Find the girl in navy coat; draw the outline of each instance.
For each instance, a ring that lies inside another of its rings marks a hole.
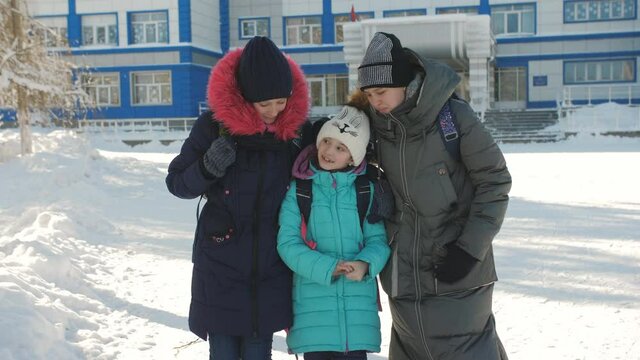
[[[291,294],[292,274],[279,257],[276,248],[279,208],[289,185],[291,167],[296,155],[295,139],[306,120],[309,108],[308,89],[302,72],[293,60],[284,56],[272,41],[264,37],[255,37],[242,49],[231,51],[218,62],[212,71],[208,86],[208,101],[212,111],[202,114],[195,123],[179,154],[170,164],[166,181],[169,191],[177,197],[188,199],[204,196],[206,201],[198,220],[193,251],[192,296],[189,317],[190,330],[203,339],[209,338],[211,359],[270,359],[273,333],[292,326]]]

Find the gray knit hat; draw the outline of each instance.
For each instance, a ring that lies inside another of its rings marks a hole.
[[[399,40],[395,35],[381,32],[377,32],[372,39],[367,49],[362,62],[358,69],[358,74],[359,86],[361,90],[374,87],[406,87],[413,79],[414,75],[407,56]]]

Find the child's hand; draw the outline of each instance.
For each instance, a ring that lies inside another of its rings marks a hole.
[[[332,275],[332,276],[337,277],[351,272],[355,269],[352,266],[347,264],[347,262],[343,261],[339,261]]]
[[[353,270],[347,273],[346,272],[346,277],[351,280],[356,281],[361,281],[368,272],[369,268],[369,264],[363,261],[355,260],[357,261],[353,261],[345,262],[345,265],[351,267]]]

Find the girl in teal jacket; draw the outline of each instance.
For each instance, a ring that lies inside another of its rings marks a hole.
[[[379,352],[381,340],[376,277],[385,265],[390,253],[383,222],[373,224],[365,220],[361,226],[357,206],[355,179],[366,171],[366,162],[364,158],[369,137],[369,121],[365,114],[352,107],[347,106],[336,116],[328,120],[319,131],[315,146],[312,145],[301,152],[294,165],[293,177],[312,180],[312,197],[310,219],[303,223],[296,196],[296,181],[292,182],[281,208],[279,222],[278,251],[284,262],[294,271],[293,300],[294,321],[287,338],[287,344],[293,353],[305,353],[305,359],[366,359],[366,352]]]

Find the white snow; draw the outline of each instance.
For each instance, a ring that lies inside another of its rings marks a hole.
[[[188,331],[187,320],[190,293],[191,253],[197,201],[178,200],[167,191],[164,182],[167,165],[180,148],[179,141],[165,147],[157,142],[131,147],[64,130],[34,130],[34,154],[20,158],[18,130],[0,130],[0,359],[206,359],[209,346],[203,342],[188,344],[198,338]],[[499,334],[511,359],[640,359],[640,138],[601,137],[584,134],[560,143],[502,145],[513,179],[510,205],[502,230],[493,244],[500,281],[495,286],[494,306]],[[369,355],[369,359],[386,359],[389,337],[390,316],[387,308],[383,313],[383,352]],[[275,335],[273,359],[294,359],[286,351],[284,332]]]
[[[621,131],[640,131],[640,107],[634,106],[624,106],[614,103],[605,103],[597,105],[581,107],[574,109],[569,109],[566,116],[557,125],[566,131],[573,132],[598,132]]]

